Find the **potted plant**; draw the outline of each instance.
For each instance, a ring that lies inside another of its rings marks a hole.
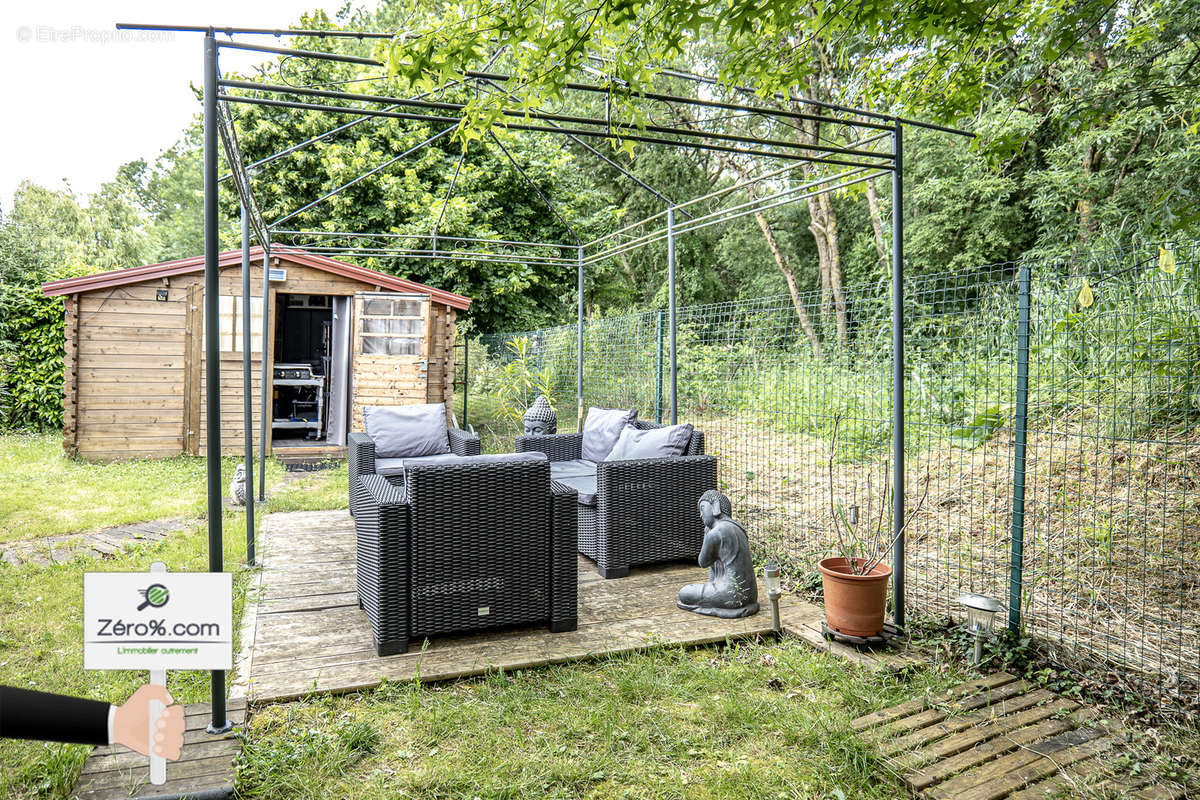
[[[831,520],[837,535],[837,553],[819,562],[825,606],[826,624],[829,630],[855,637],[877,636],[883,629],[887,586],[893,569],[882,561],[924,504],[929,489],[929,474],[925,475],[923,496],[896,533],[892,533],[891,519],[894,512],[888,462],[884,462],[882,484],[877,511],[871,471],[867,472],[865,510],[854,504],[847,509],[835,495],[834,469],[841,415],[835,417],[828,467]]]

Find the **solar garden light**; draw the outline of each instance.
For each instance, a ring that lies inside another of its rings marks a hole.
[[[977,666],[982,658],[982,646],[984,638],[991,634],[993,628],[996,613],[1001,610],[1001,603],[994,598],[984,595],[973,593],[965,593],[957,598],[956,602],[966,607],[968,611],[967,630],[975,636],[973,655],[970,663]]]
[[[773,630],[778,633],[781,631],[780,610],[780,600],[782,593],[779,566],[774,562],[768,562],[763,570],[765,590],[771,604],[772,626]]]

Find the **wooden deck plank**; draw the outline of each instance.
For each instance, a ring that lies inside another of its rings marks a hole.
[[[666,633],[661,618],[649,617],[583,627],[577,631],[554,634],[537,630],[503,640],[491,640],[379,658],[371,650],[363,653],[360,661],[297,670],[293,664],[279,673],[255,675],[251,683],[251,698],[256,702],[293,698],[314,692],[348,692],[376,687],[384,680],[409,680],[419,676],[424,681],[444,680],[481,674],[499,669],[513,669],[549,665],[605,654],[620,654],[666,643],[701,644],[770,633],[769,620],[765,626],[733,621],[715,626],[710,618],[673,620]]]
[[[1077,793],[1084,786],[1097,793],[1104,791],[1105,784],[1110,784],[1109,788],[1113,791],[1126,792],[1139,788],[1149,781],[1149,776],[1130,777],[1127,782],[1118,785],[1108,781],[1096,780],[1097,776],[1104,776],[1108,768],[1106,761],[1098,757],[1094,757],[1075,764],[1063,772],[1050,776],[1008,796],[1007,800],[1047,800],[1052,797],[1061,797],[1064,792],[1073,791]]]
[[[957,796],[957,800],[999,800],[1033,782],[1054,774],[1078,761],[1090,758],[1113,747],[1115,742],[1102,734],[1102,729],[1084,728],[1065,733],[1053,740],[1039,744],[1041,756],[1014,767],[1005,767],[1004,773]]]
[[[889,723],[875,727],[863,733],[873,738],[881,738],[907,733],[937,723],[955,714],[972,711],[997,705],[1005,701],[1025,694],[1031,687],[1026,681],[1020,680],[966,696],[960,699],[943,703],[937,703],[931,708]]]
[[[909,701],[853,721],[860,737],[874,744],[893,771],[899,774],[915,794],[936,800],[1039,800],[1064,791],[1071,795],[1082,786],[1135,798],[1174,798],[1186,796],[1186,787],[1148,775],[1133,776],[1113,774],[1105,753],[1130,735],[1120,724],[1103,719],[1099,711],[1043,689],[1034,689],[1004,672],[967,682],[938,697]],[[937,722],[914,728],[931,714],[941,717]]]
[[[908,749],[894,759],[897,767],[906,771],[916,770],[928,763],[959,754],[963,751],[984,744],[993,737],[1006,735],[1027,726],[1037,724],[1056,716],[1060,716],[1077,708],[1077,704],[1069,700],[1051,698],[1052,701],[1015,713],[998,716],[993,723],[979,724],[918,749]]]
[[[1064,719],[1046,719],[1036,724],[1005,732],[979,742],[974,746],[942,759],[906,778],[906,782],[915,790],[922,790],[943,779],[963,773],[960,777],[948,783],[945,792],[955,792],[962,786],[973,786],[987,782],[997,775],[1007,774],[1008,769],[1036,761],[1039,755],[1023,747],[1034,745],[1042,740],[1072,731],[1081,724],[1095,720],[1098,714],[1091,708],[1082,710]],[[1023,749],[1010,761],[989,766],[978,771],[966,772],[971,769],[1019,748]]]

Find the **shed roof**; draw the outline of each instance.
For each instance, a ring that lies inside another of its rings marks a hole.
[[[468,297],[345,262],[295,249],[273,248],[271,252],[272,259],[310,267],[361,282],[371,286],[379,286],[389,290],[427,294],[435,301],[465,311],[472,301]],[[42,285],[43,292],[48,296],[59,296],[108,288],[194,272],[203,272],[205,258],[201,255],[178,260],[127,268],[49,282]],[[231,250],[219,254],[218,262],[220,267],[229,267],[241,264],[241,250]],[[263,251],[259,245],[250,249],[251,261],[261,261]]]

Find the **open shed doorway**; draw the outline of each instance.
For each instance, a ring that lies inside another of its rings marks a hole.
[[[271,414],[271,441],[273,449],[345,446],[346,441],[349,401],[351,298],[345,296],[286,293],[276,293]]]

